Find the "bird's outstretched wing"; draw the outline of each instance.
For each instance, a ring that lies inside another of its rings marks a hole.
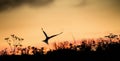
[[[59,35],[63,33],[62,31],[61,33],[54,35],[53,35],[48,38],[52,38]]]
[[[48,37],[46,33],[43,29],[44,28],[41,28],[46,38]]]

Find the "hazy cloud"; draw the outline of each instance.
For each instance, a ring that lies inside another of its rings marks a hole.
[[[43,6],[48,4],[54,1],[52,0],[0,0],[0,11],[9,10],[7,9],[15,8],[24,4],[26,4],[34,6]]]
[[[107,5],[112,6],[110,5],[114,6],[118,6],[116,7],[120,6],[120,0],[78,0],[80,1],[80,5],[81,5],[85,4],[83,5],[87,4],[85,5],[93,4],[97,4],[95,3],[103,5]]]

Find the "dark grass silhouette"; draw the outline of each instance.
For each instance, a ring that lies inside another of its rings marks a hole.
[[[111,45],[115,47],[109,47],[109,50],[104,50],[106,51],[100,50],[102,51],[98,50],[96,52],[84,50],[85,51],[79,51],[68,49],[59,49],[54,51],[50,51],[45,55],[41,54],[29,55],[19,55],[21,56],[17,55],[7,56],[8,55],[2,56],[1,55],[0,60],[4,61],[11,60],[21,61],[22,59],[22,61],[27,60],[39,60],[52,61],[50,60],[55,61],[59,61],[68,60],[79,61],[83,60],[81,61],[90,61],[88,60],[97,61],[109,61],[107,60],[114,61],[119,61],[120,59],[119,60],[120,52],[119,54],[120,49],[119,51],[120,47],[120,45],[116,44],[113,44]]]
[[[43,61],[41,60],[46,61],[62,61],[66,60],[69,61],[67,60],[74,61],[120,61],[120,57],[119,59],[120,53],[120,37],[116,37],[116,38],[113,38],[116,39],[116,43],[115,40],[114,42],[112,37],[111,41],[110,39],[105,40],[107,39],[103,39],[103,38],[96,41],[97,40],[91,40],[85,41],[87,40],[82,40],[80,44],[76,45],[73,44],[68,42],[62,42],[64,43],[59,45],[63,47],[61,47],[57,46],[55,42],[55,48],[56,46],[55,50],[52,50],[48,51],[45,55],[44,52],[44,47],[40,48],[41,49],[34,47],[28,46],[27,48],[23,48],[21,49],[22,53],[21,55],[8,55],[6,54],[6,50],[4,50],[2,55],[0,56],[0,60],[5,61],[11,60],[16,61]],[[31,54],[27,52],[23,52],[25,51],[29,51],[32,50],[32,54]],[[69,47],[66,48],[66,47],[69,43]]]

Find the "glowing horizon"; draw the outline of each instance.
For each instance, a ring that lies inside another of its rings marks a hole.
[[[43,6],[41,7],[37,6],[37,7],[26,5],[28,4],[23,4],[23,5],[16,8],[10,10],[2,11],[0,13],[0,50],[3,46],[5,47],[9,45],[4,41],[5,36],[6,37],[9,37],[9,35],[14,34],[25,39],[24,41],[24,45],[26,46],[30,45],[37,46],[42,46],[46,45],[41,41],[44,40],[44,35],[41,30],[41,28],[45,28],[44,29],[49,35],[56,34],[60,32],[62,32],[64,33],[50,40],[51,43],[55,41],[59,42],[60,41],[69,40],[73,40],[73,35],[77,41],[78,40],[85,38],[96,38],[103,37],[108,34],[111,33],[119,34],[120,33],[120,29],[119,26],[120,22],[119,20],[120,18],[119,5],[112,4],[112,2],[107,0],[103,1],[99,1],[92,0],[86,1],[86,3],[82,5],[79,4],[82,3],[82,0],[79,3],[79,0],[55,0],[55,1],[48,5]]]

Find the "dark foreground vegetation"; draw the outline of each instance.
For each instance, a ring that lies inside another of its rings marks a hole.
[[[7,56],[9,55],[3,56],[0,57],[0,61],[35,61],[33,60],[38,61],[62,61],[66,60],[69,61],[67,60],[74,61],[109,61],[107,60],[114,61],[120,61],[120,57],[119,59],[120,55],[120,49],[119,51],[120,47],[119,45],[119,47],[115,47],[118,45],[112,45],[116,48],[110,47],[110,49],[109,50],[101,51],[95,51],[95,52],[87,50],[82,51],[78,51],[67,49],[60,49],[52,52],[48,52],[48,54],[44,55],[39,54],[33,55],[13,55]]]
[[[52,61],[62,61],[67,60],[78,61],[82,61],[80,60],[85,61],[92,61],[90,60],[95,61],[108,61],[108,60],[112,61],[110,60],[115,61],[120,61],[120,57],[119,59],[120,55],[120,44],[116,43],[111,43],[106,46],[108,47],[98,46],[98,47],[96,51],[92,51],[89,49],[91,49],[90,47],[80,48],[82,50],[78,51],[73,49],[74,50],[70,49],[59,49],[54,51],[50,51],[46,54],[39,54],[39,53],[32,55],[4,55],[0,57],[0,61],[2,60],[3,61],[11,60],[18,61],[22,61],[31,60],[29,61],[33,60],[37,60]],[[105,47],[105,51],[104,49]]]
[[[114,35],[111,36],[111,35],[107,36],[104,36],[108,38],[109,39],[101,39],[103,38],[96,40],[84,40],[80,42],[81,43],[75,45],[75,43],[73,43],[65,42],[57,45],[56,42],[54,45],[55,49],[53,50],[49,50],[45,55],[44,52],[44,47],[39,49],[35,47],[31,47],[29,46],[25,49],[26,48],[22,48],[20,49],[20,48],[16,51],[20,50],[19,51],[21,51],[20,55],[16,55],[16,54],[15,52],[14,54],[15,50],[12,55],[8,55],[6,52],[6,50],[5,50],[1,52],[0,61],[70,61],[68,60],[73,61],[120,61],[120,37],[118,37]],[[29,51],[32,50],[32,51],[30,54]]]

